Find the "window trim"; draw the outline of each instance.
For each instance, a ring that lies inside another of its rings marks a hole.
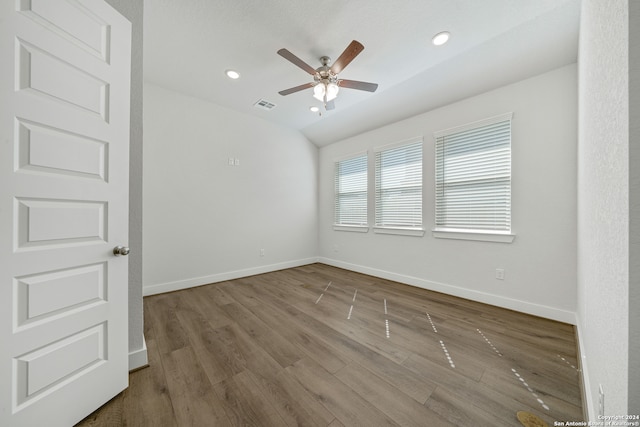
[[[376,146],[372,149],[374,155],[379,152],[401,147],[407,145],[413,144],[414,143],[421,142],[424,144],[424,136],[415,136],[406,139],[382,145]]]
[[[499,230],[477,229],[465,229],[442,227],[436,226],[431,230],[433,237],[437,238],[450,239],[480,241],[508,243],[512,243],[517,235],[513,231],[512,223],[510,222],[510,230],[506,231]],[[511,122],[513,121],[513,112],[506,113],[454,127],[438,131],[433,134],[435,145],[437,148],[437,140],[442,137],[457,133],[475,129],[481,127],[509,120]],[[512,158],[512,141],[510,141],[510,155]],[[433,158],[437,163],[437,153]],[[438,205],[434,198],[434,208]],[[512,173],[510,173],[510,180],[512,180]],[[511,123],[511,130],[513,124]],[[437,200],[437,193],[435,197]]]
[[[422,237],[426,233],[424,228],[411,227],[413,228],[391,227],[386,227],[374,226],[373,229],[374,233],[379,234],[399,235],[410,236]]]
[[[465,131],[492,124],[508,120],[513,120],[513,112],[506,113],[479,120],[462,125],[434,132],[433,135],[436,140],[439,137],[446,136],[451,134]]]
[[[373,183],[373,199],[374,209],[373,214],[374,218],[373,223],[373,231],[377,234],[387,234],[411,236],[424,236],[425,232],[424,223],[424,136],[420,135],[383,145],[374,147],[372,151],[374,159],[373,164],[373,172],[374,176]],[[377,178],[376,159],[379,152],[390,150],[413,144],[418,142],[422,144],[421,149],[422,153],[421,164],[421,211],[422,215],[420,226],[410,227],[378,225],[376,216],[377,202]]]
[[[369,228],[369,164],[370,162],[368,150],[365,150],[338,157],[333,160],[334,191],[333,200],[334,204],[333,209],[333,228],[335,231],[368,232]],[[366,199],[366,222],[363,224],[348,224],[336,223],[336,218],[335,214],[336,210],[336,201],[337,195],[335,186],[336,168],[337,164],[341,162],[358,158],[359,157],[365,157],[366,165]]]
[[[368,225],[364,226],[351,225],[333,224],[333,230],[336,231],[357,232],[362,233],[366,233],[368,232],[370,227]]]
[[[434,228],[432,231],[432,236],[436,238],[462,240],[480,241],[504,243],[512,243],[517,235],[511,232],[505,232],[481,230],[469,230],[445,228]]]

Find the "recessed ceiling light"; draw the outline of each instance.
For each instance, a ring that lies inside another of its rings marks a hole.
[[[312,112],[314,112],[314,113],[319,111],[319,107],[315,106],[312,106],[308,109]]]
[[[241,76],[240,75],[237,71],[230,69],[228,70],[226,70],[225,73],[227,76],[228,77],[232,79],[237,79]]]
[[[432,39],[432,43],[437,46],[443,45],[444,44],[448,41],[450,37],[450,33],[446,31],[444,31],[435,35]]]

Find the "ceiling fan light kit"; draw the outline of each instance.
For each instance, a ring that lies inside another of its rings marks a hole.
[[[378,84],[351,80],[339,79],[338,75],[365,47],[354,39],[332,66],[329,66],[331,59],[327,56],[320,57],[321,67],[315,69],[306,63],[286,49],[280,49],[277,53],[312,76],[315,82],[300,85],[279,92],[280,95],[285,96],[309,88],[313,88],[313,97],[324,103],[326,109],[330,110],[334,108],[333,100],[336,98],[341,87],[372,92],[376,91]]]
[[[334,82],[318,82],[314,87],[314,97],[320,101],[327,102],[334,100],[336,98],[339,91],[339,86]],[[324,100],[326,95],[326,101]]]

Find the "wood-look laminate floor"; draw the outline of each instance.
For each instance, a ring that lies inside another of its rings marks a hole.
[[[582,420],[575,338],[572,326],[355,273],[320,264],[306,266],[144,298],[145,331],[150,367],[130,373],[130,387],[77,426],[373,426],[390,425],[413,426],[521,426],[516,417],[517,411],[530,411],[552,425],[555,421]]]

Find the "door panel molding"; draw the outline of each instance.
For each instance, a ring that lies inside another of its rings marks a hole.
[[[128,246],[130,80],[131,76],[131,24],[103,0],[22,0],[0,2],[0,75],[12,77],[0,80],[0,343],[0,425],[23,426],[72,426],[127,387],[128,378],[128,257],[112,255],[114,246]]]

